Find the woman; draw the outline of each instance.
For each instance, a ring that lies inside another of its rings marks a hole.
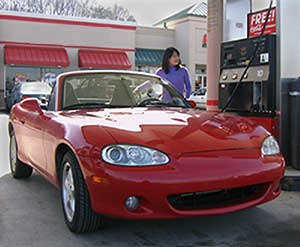
[[[181,65],[180,57],[180,53],[177,49],[173,47],[170,47],[165,50],[162,61],[162,67],[157,70],[155,73],[161,77],[166,79],[173,84],[173,85],[178,91],[180,93],[184,96],[189,99],[191,91],[191,86],[188,72],[186,68]],[[187,93],[184,95],[184,91]]]

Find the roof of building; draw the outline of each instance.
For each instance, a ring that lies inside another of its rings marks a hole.
[[[188,16],[207,17],[207,0],[202,0],[197,3],[196,3],[189,7],[183,10],[164,19],[154,24],[155,27],[164,23],[167,23],[171,21],[183,18]]]
[[[85,17],[68,16],[56,15],[51,15],[35,13],[31,13],[19,11],[0,10],[0,19],[2,19],[4,15],[5,17],[10,16],[15,17],[19,20],[23,20],[23,18],[27,18],[43,20],[52,20],[52,24],[60,21],[72,22],[76,22],[78,23],[82,22],[84,23],[99,24],[118,25],[123,26],[136,27],[138,23],[134,22],[122,21],[106,19],[91,18]]]

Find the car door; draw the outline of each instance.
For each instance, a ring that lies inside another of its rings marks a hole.
[[[29,145],[26,143],[28,138],[27,137],[29,136],[27,130],[24,125],[24,119],[27,118],[28,112],[22,112],[22,114],[18,114],[18,116],[10,117],[13,125],[13,129],[16,139],[18,150],[18,158],[22,160],[23,162],[27,163],[28,161],[27,152],[25,148]]]
[[[46,166],[45,153],[43,145],[43,135],[44,131],[43,129],[44,121],[44,116],[36,112],[27,112],[26,117],[22,121],[24,131],[25,135],[23,135],[23,149],[25,150],[27,158],[31,164],[39,170],[44,173],[46,172]]]
[[[48,107],[43,116],[41,124],[43,124],[44,129],[43,130],[43,147],[45,151],[45,158],[47,163],[47,167],[48,177],[53,181],[55,181],[56,177],[55,154],[57,142],[56,136],[58,133],[60,129],[60,125],[55,121],[56,117],[55,110],[56,86],[54,86],[49,98]]]
[[[200,89],[197,95],[198,95],[199,99],[199,103],[203,105],[206,104],[206,89],[202,88],[204,89]]]

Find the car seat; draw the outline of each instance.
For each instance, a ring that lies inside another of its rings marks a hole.
[[[129,93],[129,88],[126,86],[124,81],[117,81],[115,85],[115,90],[114,90],[110,104],[111,105],[129,106],[133,105],[134,100],[130,92]]]
[[[65,90],[64,97],[64,107],[65,107],[78,104],[79,103],[73,88],[71,84],[70,83],[66,83],[64,90]]]

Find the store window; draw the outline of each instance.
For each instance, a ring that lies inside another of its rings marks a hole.
[[[64,72],[64,68],[44,67],[32,67],[10,66],[6,66],[5,72],[6,82],[6,95],[8,95],[12,89],[17,83],[22,82],[39,81],[43,81],[47,83],[52,86],[57,75]]]
[[[195,74],[196,79],[195,83],[196,89],[202,88],[206,88],[207,86],[207,82],[206,67],[204,66],[196,65],[196,76]]]
[[[42,69],[41,67],[41,80],[47,83],[52,87],[55,83],[56,77],[60,74],[64,72],[64,68],[43,67]]]
[[[136,67],[136,71],[144,72],[148,73],[155,74],[155,73],[159,66],[143,66],[139,65],[137,66]]]

